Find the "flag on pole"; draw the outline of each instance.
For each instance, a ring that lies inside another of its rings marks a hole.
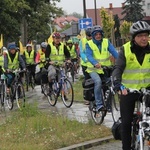
[[[3,34],[1,34],[0,43],[0,50],[3,46]]]
[[[19,45],[20,53],[23,54],[24,50],[24,48],[22,43],[19,39]]]
[[[48,44],[52,42],[53,42],[53,37],[52,39],[53,32],[49,37],[47,41],[48,43]]]

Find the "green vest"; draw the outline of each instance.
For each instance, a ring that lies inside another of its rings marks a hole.
[[[130,42],[129,42],[123,45],[124,49],[124,50],[126,61],[126,66],[124,72],[122,76],[122,83],[128,88],[139,89],[143,87],[143,88],[148,87],[150,86],[150,54],[145,54],[145,56],[142,65],[140,65],[137,59],[135,54],[131,52],[130,46],[131,48]]]
[[[82,46],[82,50],[81,51],[85,52],[86,48],[86,44],[88,40],[85,38],[84,38],[81,40],[82,44],[81,42]],[[87,65],[86,62],[84,62],[81,58],[81,64],[82,66],[86,66]]]
[[[40,56],[40,60],[43,61],[44,62],[45,60],[45,54],[40,48],[39,52]],[[44,67],[45,63],[44,63],[41,62],[39,65],[40,68]]]
[[[27,50],[25,50],[25,56],[27,65],[28,64],[34,64],[34,50],[31,50],[30,55],[29,54]]]
[[[51,61],[54,61],[60,63],[58,64],[62,64],[65,59],[64,52],[64,45],[62,42],[60,46],[59,45],[59,50],[57,50],[57,48],[52,44],[54,43],[50,43],[51,48],[51,52],[50,57]]]
[[[94,40],[89,40],[88,43],[89,46],[93,52],[93,58],[98,61],[101,65],[108,66],[112,65],[111,64],[110,59],[110,54],[108,50],[108,39],[103,38],[102,44],[101,47],[102,48],[100,53],[100,51],[96,44],[92,41]],[[99,69],[95,68],[88,60],[87,65],[87,70],[85,70],[89,73],[92,72],[96,72],[100,74],[104,74],[104,73],[102,69]]]
[[[67,48],[68,50],[72,59],[76,58],[77,56],[75,49],[75,45],[74,45],[70,48],[68,45]]]
[[[14,70],[19,68],[19,59],[18,61],[19,53],[17,51],[14,59],[13,61],[12,61],[9,55],[9,53],[7,54],[8,58],[8,69],[13,69]]]

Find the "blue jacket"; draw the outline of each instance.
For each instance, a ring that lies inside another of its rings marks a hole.
[[[94,65],[96,65],[98,63],[93,57],[93,52],[89,45],[87,43],[86,45],[86,55],[88,60]],[[109,40],[108,45],[108,50],[112,55],[115,59],[118,58],[118,53],[115,48],[110,42]],[[97,46],[99,49],[100,51],[101,49],[101,45],[102,39],[101,41],[97,41],[93,39],[93,41]]]

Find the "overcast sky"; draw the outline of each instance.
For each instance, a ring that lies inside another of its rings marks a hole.
[[[64,11],[65,10],[68,14],[75,12],[80,13],[78,14],[83,14],[83,0],[61,0],[61,2],[57,4],[58,7],[62,7]],[[121,7],[122,5],[121,3],[125,2],[125,0],[96,0],[96,2],[97,8],[99,8],[103,7],[107,8],[109,7],[109,3],[112,3],[113,5],[113,7]],[[86,8],[89,9],[93,9],[94,7],[94,2],[95,0],[86,0]]]

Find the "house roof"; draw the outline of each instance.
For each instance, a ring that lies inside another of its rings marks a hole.
[[[109,13],[113,13],[111,14],[116,15],[117,14],[120,19],[122,19],[124,15],[121,14],[123,10],[122,7],[115,7],[111,8],[105,8],[108,12]],[[86,12],[88,17],[93,19],[93,25],[95,25],[95,21],[96,23],[95,18],[95,9],[87,9]],[[98,8],[96,12],[97,14],[97,24],[100,25],[101,25],[101,23],[100,12],[101,8]]]
[[[54,23],[58,25],[59,27],[63,28],[64,26],[65,21],[66,22],[70,23],[71,22],[77,22],[79,19],[73,16],[61,16],[63,17],[59,17],[55,19],[54,18]]]

